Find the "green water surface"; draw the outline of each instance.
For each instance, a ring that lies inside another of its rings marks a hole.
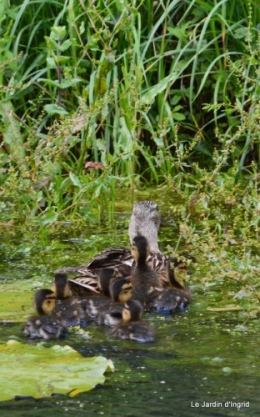
[[[214,290],[201,290],[201,286],[193,283],[192,288],[193,302],[185,312],[169,317],[164,317],[153,313],[144,317],[156,328],[156,339],[154,343],[143,345],[132,342],[114,339],[109,336],[107,329],[90,324],[87,329],[91,339],[84,339],[73,333],[58,343],[62,345],[67,344],[79,351],[86,357],[101,355],[113,360],[116,371],[107,375],[106,382],[93,390],[71,398],[60,396],[38,400],[7,401],[0,403],[0,416],[24,417],[51,416],[103,416],[130,417],[207,416],[211,417],[230,416],[260,416],[259,385],[259,345],[258,341],[259,325],[258,320],[252,320],[245,324],[237,311],[210,312],[207,307],[216,307],[225,289],[223,285],[215,286]],[[95,253],[108,246],[127,245],[127,222],[124,216],[119,212],[116,228],[99,230],[99,228],[83,230],[84,239],[55,237],[60,244],[43,259],[38,255],[4,258],[1,267],[2,297],[10,284],[21,279],[31,278],[34,283],[31,294],[38,288],[50,284],[53,276],[53,270],[64,265],[84,264]],[[6,321],[4,317],[0,317],[0,343],[4,343],[12,336],[25,343],[29,343],[22,335],[22,324]],[[166,228],[165,239],[161,237],[160,246],[164,248],[174,236],[171,228]],[[21,310],[30,308],[22,299]],[[47,342],[49,346],[57,342]]]

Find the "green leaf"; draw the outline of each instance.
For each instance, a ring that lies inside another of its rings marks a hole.
[[[89,358],[85,358],[79,353],[70,347],[66,346],[54,345],[49,348],[40,343],[34,346],[11,340],[4,345],[0,345],[0,371],[1,377],[4,382],[1,386],[0,395],[0,400],[4,401],[12,398],[16,395],[23,396],[32,396],[36,398],[48,397],[54,393],[67,394],[70,396],[74,396],[81,392],[93,389],[98,384],[102,384],[105,380],[104,372],[114,370],[113,362],[101,356]]]
[[[181,113],[175,112],[173,112],[172,115],[173,119],[180,121],[182,121],[186,119],[185,115]]]
[[[85,32],[85,25],[83,21],[82,21],[80,25],[79,32],[81,35]]]
[[[68,49],[72,44],[72,43],[68,38],[67,40],[63,42],[59,49],[62,51],[64,51]]]
[[[142,96],[141,99],[141,104],[144,105],[151,103],[155,98],[156,96],[166,89],[171,82],[177,77],[177,72],[173,72],[168,76],[163,79],[157,84],[148,89]]]
[[[65,115],[70,114],[62,107],[54,104],[44,105],[45,110],[48,114],[52,115],[56,114]]]
[[[59,216],[59,213],[54,211],[53,209],[50,209],[48,212],[40,217],[39,222],[42,225],[47,225],[56,222]]]
[[[25,280],[15,280],[13,277],[10,283],[7,279],[7,283],[1,283],[0,302],[0,320],[11,322],[23,322],[30,312],[32,312],[33,302],[32,303],[33,296],[32,289],[38,288],[42,285],[39,281]]]
[[[70,179],[74,186],[76,186],[80,188],[82,187],[82,184],[78,177],[72,172],[70,172],[69,175]]]
[[[25,148],[24,150],[23,140],[20,129],[20,120],[16,117],[15,110],[11,101],[2,101],[0,104],[1,129],[3,137],[3,142],[7,145],[9,149],[8,153],[12,154],[12,158],[19,164],[23,163],[25,154]]]
[[[54,58],[50,57],[47,57],[47,63],[50,68],[56,68],[57,66],[57,65]],[[43,80],[45,79],[39,79],[39,81]]]
[[[58,45],[56,41],[49,37],[45,36],[45,40],[47,44],[47,46],[51,49],[58,50]]]
[[[70,87],[71,87],[72,83],[71,82],[67,80],[61,81],[61,82],[57,80],[53,80],[41,78],[39,81],[44,81],[45,83],[45,84],[62,89],[66,89]]]
[[[51,28],[51,34],[50,36],[51,38],[56,40],[59,41],[63,40],[66,35],[66,27],[64,26],[56,26]]]
[[[187,39],[187,35],[186,28],[185,26],[181,27],[169,27],[167,28],[169,33],[177,38],[181,40]]]
[[[68,61],[69,63],[70,58],[69,56],[65,56],[61,55],[63,56],[56,56],[55,59],[58,64],[59,65],[61,66],[67,63]]]

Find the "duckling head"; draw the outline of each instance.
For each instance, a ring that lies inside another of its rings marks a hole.
[[[129,230],[129,236],[131,244],[132,244],[135,237],[139,234],[145,236],[148,242],[151,251],[159,251],[158,242],[158,232],[160,224],[160,215],[158,211],[158,206],[155,202],[149,201],[140,201],[135,204],[133,208],[133,212],[130,219]]]
[[[127,302],[132,296],[133,288],[132,284],[129,280],[128,278],[119,278],[111,282],[111,283],[109,287],[110,295],[113,300],[113,301],[123,303]]]
[[[124,322],[137,321],[141,320],[142,316],[143,309],[141,304],[139,301],[135,300],[128,300],[125,304],[122,313],[122,318]]]
[[[170,262],[167,262],[166,267],[166,275],[168,279],[168,280],[173,288],[175,288],[179,290],[185,290],[185,288],[183,284],[180,281],[175,275],[174,269],[171,267]]]
[[[132,246],[131,249],[131,253],[137,265],[141,263],[146,263],[146,260],[149,255],[150,251],[150,248],[148,244],[147,239],[143,236],[139,234],[133,238]]]
[[[34,298],[34,302],[36,310],[37,311],[39,315],[50,315],[52,312],[56,304],[56,300],[55,295],[53,291],[49,289],[41,289],[36,292]]]
[[[99,287],[102,291],[104,295],[109,296],[110,296],[110,291],[109,287],[114,277],[115,279],[115,270],[111,268],[104,268],[100,270],[98,280],[98,285]]]
[[[67,278],[67,275],[63,273],[56,273],[54,279],[54,284],[52,285],[52,289],[55,294],[56,298],[61,300],[67,298],[71,297],[72,293],[71,292]]]

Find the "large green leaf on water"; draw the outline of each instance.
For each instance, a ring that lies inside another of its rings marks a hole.
[[[24,322],[27,316],[34,312],[33,302],[33,298],[35,290],[42,287],[41,283],[37,281],[25,280],[14,280],[13,282],[1,283],[0,298],[0,320],[10,321],[15,322]]]
[[[93,389],[96,385],[104,382],[105,378],[104,373],[107,371],[114,371],[113,361],[101,356],[89,358],[85,358],[79,353],[70,347],[66,346],[55,345],[49,348],[40,343],[36,345],[23,344],[13,340],[6,343],[8,344],[0,345],[0,373],[2,382],[0,390],[0,400],[7,400],[12,398],[17,395],[22,396],[32,396],[36,398],[47,397],[54,393],[67,394],[73,396],[81,392]]]

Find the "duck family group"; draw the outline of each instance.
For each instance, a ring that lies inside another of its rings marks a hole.
[[[73,268],[66,268],[56,271],[51,289],[40,289],[35,293],[34,302],[37,315],[31,317],[26,321],[23,331],[28,338],[56,339],[64,336],[69,326],[84,326],[91,321],[110,328],[109,332],[111,336],[141,342],[151,342],[155,339],[154,329],[142,318],[143,312],[156,311],[161,314],[171,314],[186,307],[190,302],[189,291],[182,286],[175,277],[174,270],[168,257],[161,252],[158,246],[158,232],[160,224],[160,217],[157,203],[150,201],[140,201],[134,205],[129,227],[129,235],[131,248],[109,248],[96,255],[86,266]],[[68,274],[78,274],[75,279],[68,279]]]

